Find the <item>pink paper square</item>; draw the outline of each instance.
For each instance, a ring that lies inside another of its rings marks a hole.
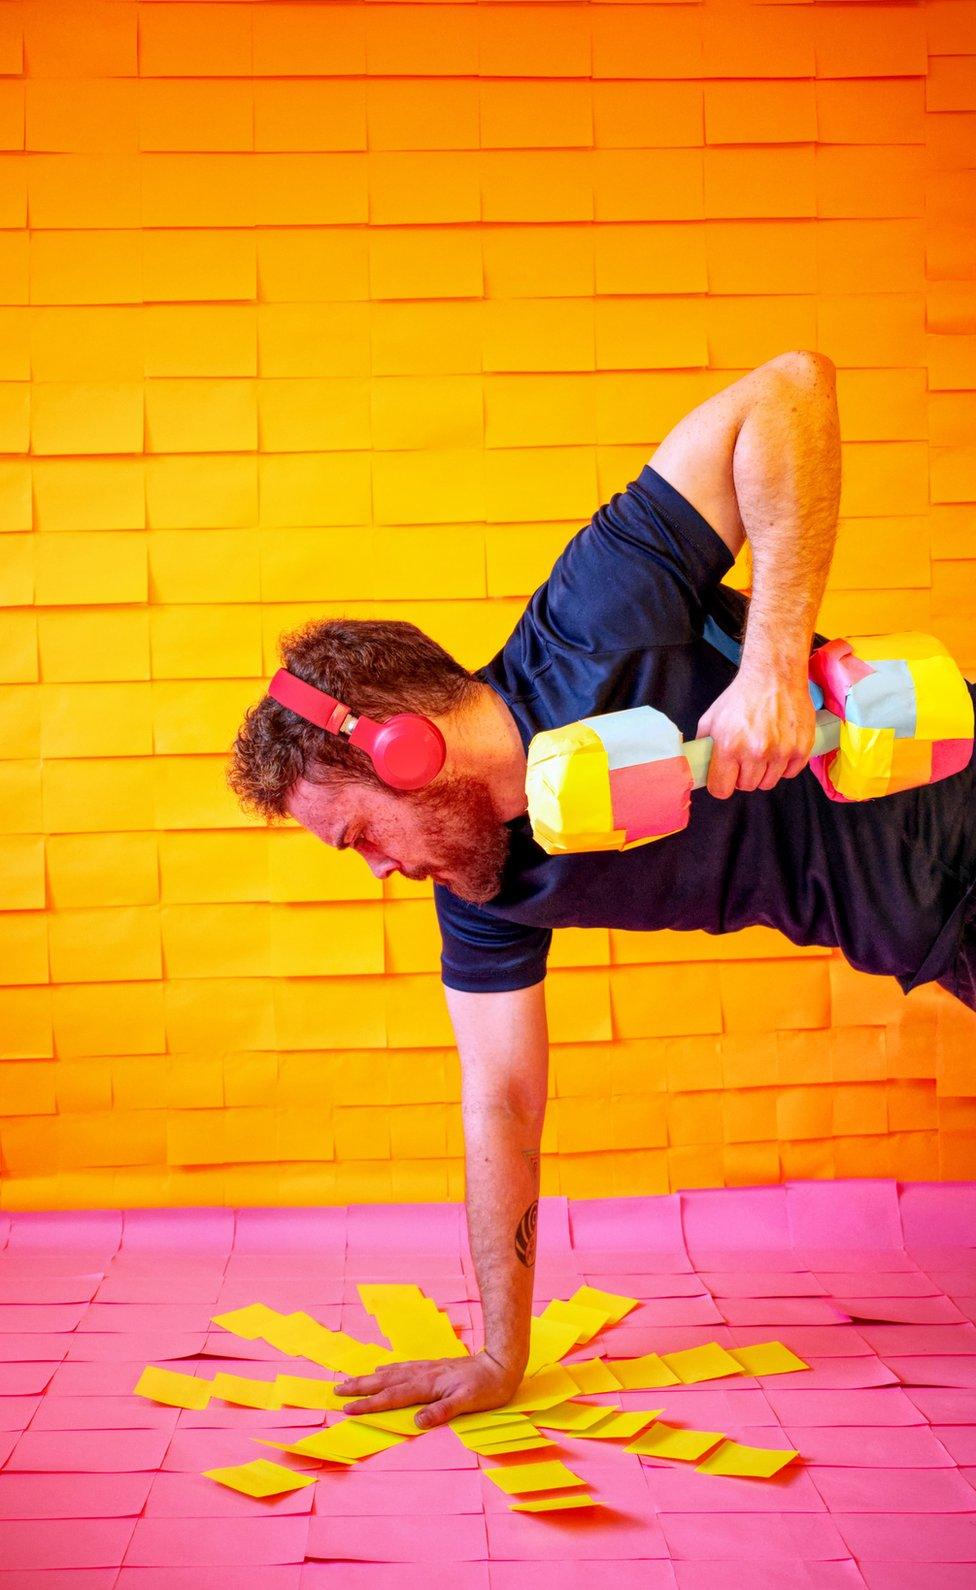
[[[284,1565],[264,1565],[251,1568],[240,1563],[230,1567],[123,1567],[113,1590],[301,1590],[303,1569],[302,1564]],[[74,1590],[70,1585],[65,1590]]]
[[[973,1490],[955,1470],[927,1468],[898,1469],[834,1468],[817,1466],[810,1469],[812,1481],[832,1513],[895,1512],[906,1515],[966,1513],[976,1516],[976,1497]]]
[[[432,1517],[428,1515],[355,1517],[313,1516],[310,1521],[307,1556],[328,1559],[344,1558],[373,1562],[482,1562],[488,1557],[484,1517],[467,1514],[457,1514],[449,1517]]]
[[[202,1518],[241,1517],[252,1519],[256,1516],[310,1514],[316,1487],[307,1487],[262,1499],[255,1499],[209,1479],[203,1473],[195,1474],[160,1472],[153,1477],[145,1509],[145,1517],[187,1520]],[[279,1461],[279,1453],[266,1451],[264,1455],[271,1461]],[[281,1456],[282,1466],[291,1466],[291,1458]],[[255,1447],[252,1457],[261,1451]]]
[[[846,1513],[834,1515],[834,1522],[858,1563],[875,1562],[901,1564],[908,1562],[935,1564],[960,1562],[969,1564],[976,1563],[976,1518],[953,1514],[928,1515],[906,1514],[894,1510],[886,1514],[873,1513]]]
[[[785,1564],[798,1559],[817,1565],[848,1557],[848,1548],[827,1513],[745,1513],[702,1509],[701,1513],[661,1512],[660,1523],[673,1558],[680,1560],[707,1559],[710,1563],[728,1561],[738,1564],[740,1573],[744,1564],[765,1563]]]
[[[75,1431],[68,1437],[59,1432],[27,1431],[19,1439],[7,1464],[7,1471],[34,1471],[80,1473],[129,1472],[157,1470],[164,1457],[171,1438],[167,1431],[146,1430]]]
[[[0,1522],[0,1560],[6,1570],[25,1569],[76,1570],[86,1568],[117,1567],[121,1562],[135,1527],[134,1520],[129,1519],[7,1520]]]
[[[0,1474],[0,1519],[103,1519],[138,1516],[143,1509],[152,1484],[152,1477],[147,1474],[8,1473]],[[0,1549],[0,1566],[4,1565]]]
[[[508,1511],[488,1514],[487,1521],[489,1554],[493,1564],[496,1560],[565,1562],[572,1561],[610,1561],[643,1563],[650,1559],[667,1559],[668,1549],[659,1522],[653,1514],[639,1515],[617,1512],[609,1507],[553,1515],[544,1520],[540,1529],[538,1517]]]
[[[489,1581],[488,1564],[483,1562],[413,1563],[402,1562],[392,1563],[335,1561],[309,1561],[302,1568],[301,1590],[498,1590],[493,1580]]]
[[[202,1518],[193,1520],[192,1529],[179,1530],[166,1518],[143,1518],[138,1521],[125,1557],[126,1565],[152,1567],[209,1566],[228,1567],[236,1563],[248,1568],[278,1564],[299,1563],[304,1560],[309,1521],[308,1517],[261,1516],[253,1518]]]

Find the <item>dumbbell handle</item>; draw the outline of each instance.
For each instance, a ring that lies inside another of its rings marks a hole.
[[[683,743],[680,749],[688,761],[692,772],[692,789],[706,786],[714,742],[711,737],[707,736],[696,740]],[[816,756],[837,748],[839,744],[841,720],[838,716],[823,708],[816,712],[816,732],[810,756]]]

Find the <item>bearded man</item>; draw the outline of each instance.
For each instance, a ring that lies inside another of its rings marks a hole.
[[[345,1383],[354,1413],[426,1403],[416,1419],[425,1427],[509,1400],[526,1367],[534,1264],[540,1139],[547,1094],[546,963],[553,927],[571,925],[730,932],[762,922],[797,944],[838,946],[855,968],[896,978],[904,991],[934,979],[976,1009],[976,765],[931,784],[867,802],[834,802],[806,769],[816,732],[807,671],[810,651],[827,640],[814,629],[833,554],[840,494],[840,446],[834,365],[821,354],[791,350],[745,374],[679,420],[625,491],[615,493],[569,542],[497,656],[471,672],[411,624],[337,619],[310,623],[282,643],[283,664],[291,673],[376,721],[407,711],[427,716],[443,733],[447,760],[427,788],[402,792],[381,781],[365,752],[266,695],[250,713],[236,738],[228,779],[244,805],[270,819],[290,816],[328,845],[355,848],[376,875],[431,879],[442,939],[441,973],[461,1063],[468,1227],[483,1306],[484,1348],[468,1358],[395,1365]],[[526,750],[536,731],[647,703],[665,713],[688,739],[709,735],[714,743],[706,787],[693,793],[688,828],[628,851],[549,856],[534,842],[526,812]],[[749,599],[722,582],[748,536],[754,582]]]

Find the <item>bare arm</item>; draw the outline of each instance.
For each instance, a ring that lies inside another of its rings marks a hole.
[[[340,1385],[361,1400],[347,1405],[350,1413],[396,1408],[422,1402],[430,1405],[417,1414],[418,1425],[435,1426],[462,1412],[499,1406],[509,1400],[522,1378],[528,1353],[535,1252],[535,1224],[539,1186],[539,1149],[546,1102],[548,1040],[543,982],[516,991],[474,994],[445,989],[462,1065],[462,1108],[466,1157],[466,1199],[469,1236],[483,1306],[485,1347],[473,1357],[394,1365]]]
[[[736,790],[770,789],[782,777],[795,777],[806,764],[814,739],[815,717],[807,686],[809,651],[835,545],[841,481],[840,440],[834,365],[822,354],[801,351],[784,353],[753,370],[691,411],[670,431],[648,462],[710,521],[735,555],[748,535],[752,550],[753,584],[739,674],[699,721],[698,736],[712,735],[715,745],[707,781],[710,793],[723,799]]]
[[[764,672],[774,665],[781,671],[791,671],[806,684],[810,646],[831,563],[836,538],[841,480],[840,443],[834,367],[828,360],[792,360],[782,365],[747,413],[735,441],[732,466],[739,511],[752,548],[753,584],[740,670]]]
[[[539,1186],[539,1149],[546,1104],[548,1049],[544,982],[529,988],[502,994],[468,994],[445,990],[462,1064],[462,1105],[466,1153],[466,1199],[469,1239],[483,1301],[485,1350],[508,1371],[520,1379],[527,1356],[535,1256],[535,1224]]]

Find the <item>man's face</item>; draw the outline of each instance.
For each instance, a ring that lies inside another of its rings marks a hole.
[[[497,818],[487,785],[472,776],[442,775],[426,789],[396,795],[373,786],[346,782],[316,784],[300,779],[290,793],[286,810],[305,828],[330,845],[355,848],[379,878],[396,871],[413,880],[431,878],[471,903],[484,903],[498,893],[510,841],[510,830]]]

